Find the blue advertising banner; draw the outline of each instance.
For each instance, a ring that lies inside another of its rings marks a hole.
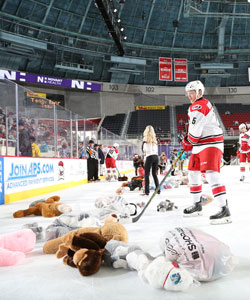
[[[0,157],[0,205],[3,204],[4,204],[4,157]]]

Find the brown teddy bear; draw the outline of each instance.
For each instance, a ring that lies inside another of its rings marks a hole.
[[[64,238],[64,242],[59,246],[59,250],[57,251],[56,256],[58,258],[64,257],[63,259],[63,263],[72,267],[78,268],[81,275],[86,276],[92,275],[99,271],[103,259],[103,255],[105,251],[106,239],[101,236],[100,234],[92,232],[87,232],[79,235],[75,234],[68,235]]]
[[[67,249],[68,245],[72,245],[72,241],[73,239],[78,237],[82,234],[87,233],[96,233],[101,235],[106,241],[106,242],[112,239],[125,242],[126,244],[128,241],[128,234],[126,229],[123,225],[118,222],[117,223],[117,218],[110,216],[104,220],[104,225],[100,227],[86,227],[74,230],[69,232],[63,236],[52,240],[47,241],[44,245],[43,250],[44,253],[48,254],[52,254],[57,252],[61,244],[66,244]]]
[[[67,212],[71,212],[71,207],[60,202],[59,203],[60,197],[58,196],[53,196],[44,201],[42,200],[36,201],[31,204],[28,209],[24,210],[19,210],[12,214],[14,218],[19,218],[24,217],[29,215],[33,215],[46,217],[48,218],[58,216],[62,214]]]

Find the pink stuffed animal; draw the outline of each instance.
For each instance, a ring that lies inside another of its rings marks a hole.
[[[0,235],[0,266],[9,266],[21,263],[23,262],[25,258],[25,254],[24,253],[32,251],[34,248],[36,240],[36,236],[34,232],[32,230],[28,229],[23,229],[12,233]]]

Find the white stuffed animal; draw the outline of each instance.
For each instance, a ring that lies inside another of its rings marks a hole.
[[[165,256],[160,256],[154,259],[150,259],[146,254],[139,251],[130,252],[126,257],[127,262],[129,267],[138,271],[138,274],[141,279],[155,288],[162,288],[166,290],[175,291],[182,291],[186,290],[191,287],[199,284],[199,282],[195,280],[193,275],[188,271],[184,269],[179,268],[177,264],[167,260]]]

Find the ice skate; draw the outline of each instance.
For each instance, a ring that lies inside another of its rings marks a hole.
[[[114,180],[117,181],[118,179],[118,178],[115,174],[114,176]]]
[[[109,181],[111,181],[111,176],[109,175],[107,175],[107,181],[111,182]]]
[[[240,179],[240,181],[244,182],[243,181],[245,180],[245,176],[243,174]]]
[[[226,205],[221,208],[221,209],[217,214],[210,216],[210,223],[214,225],[220,224],[224,224],[231,223],[231,215],[227,203]]]
[[[188,207],[185,210],[184,208],[183,215],[186,217],[191,217],[198,216],[202,215],[202,203],[200,200],[199,202],[195,202],[192,206]]]

